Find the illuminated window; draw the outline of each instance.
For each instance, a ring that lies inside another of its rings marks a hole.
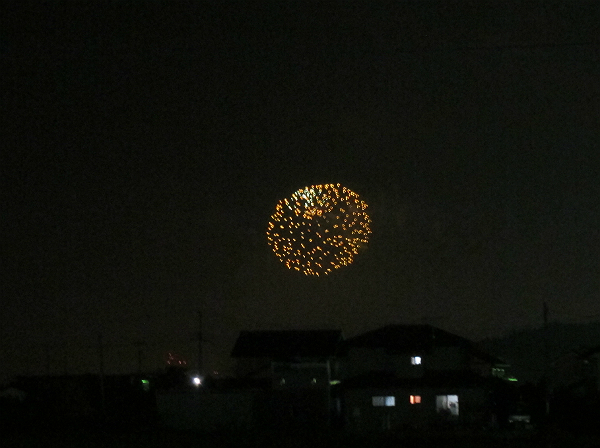
[[[419,395],[410,395],[410,403],[413,404],[420,404],[421,402],[421,396]]]
[[[492,368],[492,376],[500,378],[504,378],[505,376],[505,369],[499,368]]]
[[[395,397],[393,396],[373,396],[372,399],[372,405],[376,407],[380,407],[384,406],[386,407],[395,406]]]
[[[438,413],[444,414],[448,416],[455,416],[455,417],[459,415],[459,397],[456,395],[437,395],[436,398],[436,409]]]
[[[411,357],[411,364],[414,365],[421,365],[422,361],[422,360],[421,356],[415,356]]]

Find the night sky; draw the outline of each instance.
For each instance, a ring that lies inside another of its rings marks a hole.
[[[258,9],[227,2],[120,2],[99,7],[90,2],[51,2],[2,11],[0,48],[2,64],[1,109],[0,375],[97,372],[97,334],[103,335],[107,373],[136,371],[140,343],[143,370],[161,367],[169,350],[196,364],[197,311],[202,310],[206,369],[227,373],[229,353],[240,329],[341,328],[346,337],[390,323],[429,323],[475,340],[542,324],[542,303],[547,301],[551,321],[586,322],[600,319],[599,202],[600,106],[600,2],[486,2],[414,0],[389,3],[274,2]],[[286,269],[268,247],[265,232],[277,201],[310,184],[333,182],[348,186],[369,204],[373,231],[369,245],[352,265],[325,278],[312,278]]]

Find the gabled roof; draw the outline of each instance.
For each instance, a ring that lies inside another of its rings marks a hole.
[[[239,336],[230,355],[235,358],[244,357],[250,357],[259,358],[263,357],[280,360],[285,360],[299,358],[321,358],[333,356],[338,352],[339,345],[342,340],[342,332],[338,330],[287,330],[283,331],[242,331]]]
[[[435,346],[439,347],[444,346],[468,346],[472,343],[466,339],[430,325],[388,325],[375,330],[370,331],[346,340],[345,346],[349,347],[382,348],[398,352],[428,351]]]
[[[481,350],[470,340],[430,325],[422,324],[411,325],[405,324],[389,325],[367,332],[346,340],[344,344],[345,351],[349,348],[382,348],[391,352],[409,354],[428,353],[435,347],[462,347],[475,357],[490,363],[506,365],[504,361]]]

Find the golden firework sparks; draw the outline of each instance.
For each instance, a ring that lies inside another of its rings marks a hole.
[[[326,275],[336,269],[350,264],[358,253],[360,248],[368,243],[371,219],[365,211],[368,205],[353,191],[338,184],[325,184],[306,187],[298,190],[288,198],[279,201],[268,225],[267,232],[268,243],[281,262],[289,268],[302,272],[307,275]]]

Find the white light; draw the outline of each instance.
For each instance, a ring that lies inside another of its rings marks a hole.
[[[420,356],[413,356],[411,359],[411,363],[414,365],[421,365],[422,360]]]
[[[387,407],[391,406],[395,406],[395,397],[393,396],[373,396],[372,399],[372,405],[377,407],[381,406],[385,406]]]
[[[192,381],[195,386],[200,386],[202,383],[202,381],[200,377],[196,376],[197,377],[193,377]]]

